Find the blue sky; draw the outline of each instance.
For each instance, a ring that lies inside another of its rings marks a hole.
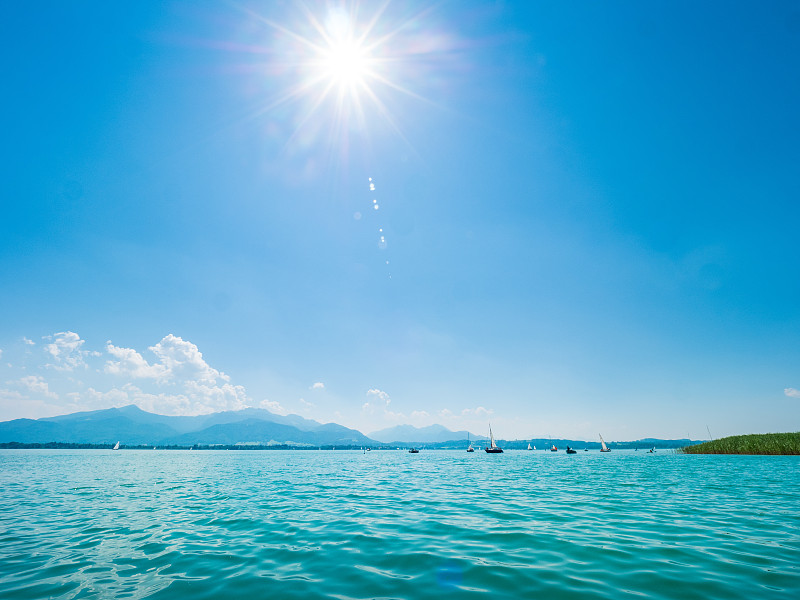
[[[136,403],[153,412],[184,414],[259,406],[372,431],[399,423],[443,425],[483,433],[490,419],[499,438],[555,436],[618,439],[720,435],[797,429],[800,416],[800,64],[800,5],[796,2],[493,2],[389,3],[261,2],[6,3],[0,10],[3,143],[0,147],[0,421]],[[331,68],[330,54],[353,31],[360,62],[346,73]]]

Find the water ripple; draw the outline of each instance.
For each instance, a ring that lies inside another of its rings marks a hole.
[[[800,465],[798,457],[743,457],[581,453],[575,456],[538,452],[509,452],[500,456],[454,452],[336,452],[0,451],[0,589],[12,598],[222,598],[278,594],[283,598],[393,598],[492,597],[617,598],[794,598],[800,595]]]

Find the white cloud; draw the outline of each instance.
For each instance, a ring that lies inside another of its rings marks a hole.
[[[240,410],[247,407],[247,396],[243,386],[226,383],[220,386],[194,381],[187,381],[184,385],[185,392],[193,402],[195,407],[203,413],[224,410]]]
[[[426,411],[423,410],[421,411],[414,410],[410,415],[411,419],[415,420],[426,419],[430,417],[430,414]]]
[[[785,388],[784,392],[786,396],[796,398],[800,398],[800,390],[793,388]]]
[[[461,411],[461,415],[466,417],[468,416],[483,417],[487,417],[493,414],[494,411],[490,409],[487,409],[481,406],[479,406],[473,409],[468,408]]]
[[[106,362],[104,369],[106,373],[122,377],[151,380],[159,386],[166,385],[183,389],[178,393],[149,393],[129,384],[124,385],[113,394],[99,397],[102,401],[135,403],[144,409],[162,413],[191,415],[208,413],[223,410],[239,410],[249,405],[245,387],[231,384],[229,376],[210,366],[206,361],[196,345],[170,333],[150,349],[159,360],[150,364],[136,349],[115,346],[108,340],[106,350],[113,359]],[[159,408],[159,403],[163,403],[165,408]]]
[[[220,387],[198,385],[189,385],[183,393],[153,393],[143,390],[130,382],[122,386],[113,388],[107,391],[99,391],[93,388],[83,393],[74,392],[69,395],[76,404],[89,404],[88,408],[99,408],[118,407],[134,404],[145,411],[169,415],[193,415],[206,414],[223,410],[238,410],[246,407],[241,397],[243,391],[240,386]]]
[[[265,399],[259,403],[260,408],[263,408],[280,415],[287,415],[288,411],[277,401],[272,401]]]
[[[81,405],[85,408],[100,408],[119,407],[134,404],[143,410],[160,414],[173,415],[192,415],[205,414],[214,411],[203,405],[199,405],[185,394],[169,394],[161,393],[155,394],[144,391],[133,384],[128,383],[119,388],[113,388],[104,392],[89,388],[87,392],[81,393],[76,392],[69,394],[75,404]]]
[[[0,351],[0,359],[2,356],[3,351],[1,348]]]
[[[315,382],[309,389],[315,390],[316,389],[324,389],[325,387],[324,383],[320,382]]]
[[[388,407],[391,402],[391,399],[387,393],[376,388],[367,390],[366,395],[371,398],[362,405],[362,411],[370,415],[374,415],[377,409],[383,408],[384,411],[388,410]]]
[[[2,415],[41,416],[135,404],[146,411],[171,415],[195,415],[227,410],[239,410],[253,404],[243,386],[232,383],[229,376],[209,365],[195,344],[170,333],[150,348],[154,355],[149,361],[136,349],[117,346],[108,340],[105,349],[105,364],[98,370],[87,368],[92,365],[89,358],[100,354],[86,349],[86,343],[76,332],[64,331],[42,338],[43,366],[52,369],[49,373],[31,375],[8,382],[2,396]],[[278,403],[267,406],[282,415],[288,413]],[[108,386],[97,385],[109,376],[117,379]],[[26,348],[35,345],[24,337]],[[23,399],[23,403],[14,404],[16,398]],[[97,379],[99,373],[104,373],[106,377]]]
[[[47,416],[53,416],[64,413],[63,406],[58,406],[49,403],[40,398],[30,398],[18,390],[13,390],[0,388],[0,412],[3,420],[8,420],[20,418],[37,418]],[[14,382],[15,385],[19,385],[19,382]]]
[[[48,383],[40,376],[33,375],[23,377],[15,383],[35,395],[48,398],[57,399],[58,395],[50,391]]]
[[[120,375],[124,375],[136,378],[150,378],[160,380],[166,377],[168,370],[163,364],[156,364],[150,365],[136,350],[129,348],[116,347],[108,340],[106,348],[109,354],[118,359],[117,361],[107,361],[104,369],[106,373]]]
[[[16,403],[26,400],[23,394],[16,390],[12,390],[0,388],[0,401],[13,401]]]
[[[81,348],[85,342],[77,333],[69,331],[57,333],[51,336],[47,336],[42,339],[52,340],[52,343],[46,344],[44,348],[46,352],[50,354],[55,364],[47,365],[59,370],[67,371],[71,371],[76,368],[86,366],[84,359],[89,352],[81,350]],[[28,343],[27,338],[22,338]]]
[[[384,402],[387,407],[391,401],[389,394],[385,392],[376,388],[374,388],[367,391],[366,394],[369,396],[373,396]]]
[[[170,333],[157,344],[149,348],[159,359],[169,376],[180,379],[200,381],[215,385],[218,378],[228,382],[230,377],[211,367],[205,361],[202,354],[196,345]]]
[[[25,345],[34,346],[35,344],[35,342],[23,336],[22,339],[22,340]]]
[[[385,420],[393,422],[403,422],[407,420],[403,413],[397,413],[388,409],[391,402],[389,394],[374,387],[366,392],[367,396],[371,398],[361,406],[363,415],[372,416],[379,415]]]

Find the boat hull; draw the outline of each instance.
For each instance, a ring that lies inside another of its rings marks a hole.
[[[486,453],[503,453],[502,449],[498,447],[497,447],[492,448],[488,447],[484,449]]]

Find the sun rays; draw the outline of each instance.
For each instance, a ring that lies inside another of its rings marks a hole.
[[[426,17],[430,11],[400,17],[388,15],[389,1],[374,9],[356,4],[326,4],[315,10],[299,3],[296,17],[279,22],[246,10],[251,17],[268,26],[267,36],[272,65],[280,65],[279,77],[274,77],[273,72],[266,68],[264,78],[272,77],[272,93],[251,116],[258,116],[279,111],[290,118],[292,129],[286,137],[285,149],[290,150],[296,143],[308,147],[324,142],[337,153],[346,148],[353,133],[366,136],[377,126],[389,128],[394,134],[406,140],[397,119],[396,109],[403,99],[432,104],[420,90],[420,46],[426,47],[425,59],[442,50],[441,44],[420,44],[421,39],[441,39],[431,35],[427,38],[425,33]]]

